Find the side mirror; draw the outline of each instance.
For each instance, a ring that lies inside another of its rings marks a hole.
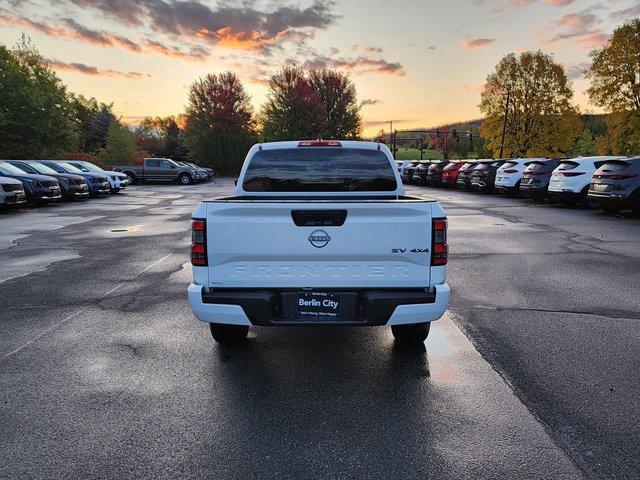
[[[237,186],[238,182],[238,179],[235,179],[234,181],[234,185]]]
[[[172,164],[170,166],[171,169],[176,169],[176,165]]]

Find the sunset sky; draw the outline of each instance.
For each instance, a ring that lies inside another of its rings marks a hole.
[[[371,135],[392,119],[397,129],[432,125],[478,118],[479,92],[487,75],[504,54],[537,48],[550,53],[565,66],[574,84],[576,103],[584,110],[594,110],[583,93],[589,84],[582,76],[590,50],[602,44],[616,26],[640,13],[640,1],[520,0],[431,1],[347,0],[337,1],[311,0],[267,2],[252,1],[96,0],[0,0],[0,42],[13,47],[22,32],[27,33],[72,91],[113,103],[115,112],[134,125],[142,116],[181,114],[187,100],[188,86],[203,73],[231,70],[239,74],[258,109],[266,95],[265,81],[271,72],[286,63],[327,66],[347,70],[357,87],[366,133]]]

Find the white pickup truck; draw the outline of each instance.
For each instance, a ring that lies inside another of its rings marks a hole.
[[[386,145],[368,142],[318,140],[258,144],[249,151],[238,179],[235,196],[201,201],[193,212],[191,256],[193,282],[188,288],[189,301],[196,318],[209,324],[213,338],[219,342],[234,342],[245,338],[250,326],[334,325],[359,326],[389,325],[397,342],[424,342],[429,332],[430,322],[441,318],[448,305],[450,289],[445,280],[448,249],[446,241],[447,222],[445,213],[435,200],[406,196],[396,166]]]

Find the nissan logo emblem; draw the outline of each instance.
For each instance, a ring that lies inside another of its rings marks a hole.
[[[329,242],[331,238],[328,233],[322,230],[315,230],[309,235],[308,239],[312,246],[318,248],[322,248],[326,246]]]

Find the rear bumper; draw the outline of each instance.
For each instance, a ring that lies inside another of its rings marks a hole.
[[[570,190],[564,191],[556,191],[548,190],[547,194],[550,199],[560,201],[576,201],[580,200],[582,196],[580,192],[575,192]]]
[[[449,303],[450,289],[447,284],[436,285],[431,291],[415,289],[400,290],[396,289],[370,289],[357,291],[357,299],[356,314],[353,319],[337,321],[305,322],[287,319],[282,316],[282,304],[281,295],[286,290],[274,289],[242,289],[230,290],[226,289],[204,292],[202,285],[191,284],[188,288],[189,303],[195,316],[203,322],[251,326],[336,325],[355,326],[398,325],[430,322],[439,319],[445,312]]]
[[[523,197],[528,198],[536,198],[545,197],[548,193],[547,186],[536,186],[520,185],[520,193]]]
[[[588,194],[588,198],[596,203],[600,205],[617,207],[624,208],[630,206],[631,203],[629,197],[623,194],[613,193],[597,193],[589,190]]]

